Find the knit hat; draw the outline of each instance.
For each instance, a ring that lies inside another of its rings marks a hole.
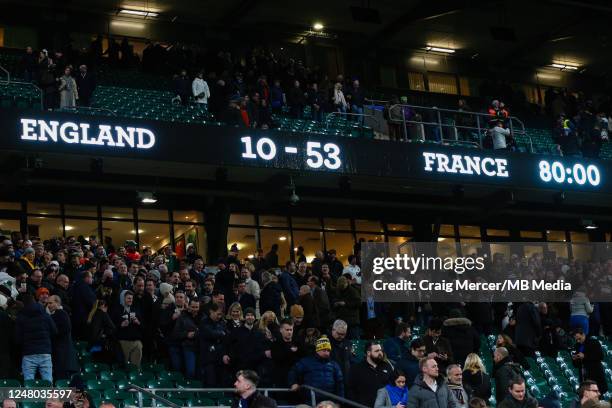
[[[42,288],[38,288],[35,293],[36,299],[39,299],[42,295],[46,293],[48,295],[50,294],[49,289],[48,289],[45,287],[40,287]]]
[[[331,351],[332,347],[330,342],[327,336],[324,335],[319,338],[315,343],[316,351],[317,352],[324,350],[326,350]]]
[[[295,304],[297,305],[292,305],[290,309],[290,316],[293,318],[299,318],[299,317],[303,318],[304,316],[304,311],[302,306]]]
[[[157,270],[150,270],[149,273],[150,277],[154,277],[158,282],[161,278],[161,275],[159,271]]]
[[[252,315],[256,316],[256,312],[254,308],[250,307],[247,307],[244,311],[244,316],[246,316],[248,314],[254,314]]]
[[[36,251],[31,247],[29,247],[27,248],[23,251],[24,256],[26,254],[33,253]]]
[[[173,286],[169,284],[164,282],[162,283],[161,283],[159,288],[160,290],[160,294],[164,297],[166,297],[167,294],[171,294],[173,290]]]

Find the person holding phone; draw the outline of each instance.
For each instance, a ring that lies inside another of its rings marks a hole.
[[[134,300],[134,293],[125,289],[120,295],[120,301],[122,308],[118,308],[114,318],[117,329],[116,337],[119,341],[124,357],[124,363],[140,367],[142,356],[142,342],[143,336],[142,317],[139,309],[133,304]]]

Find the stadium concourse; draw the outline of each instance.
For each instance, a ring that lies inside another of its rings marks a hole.
[[[610,284],[612,260],[605,255],[612,239],[612,94],[607,83],[610,56],[593,45],[593,37],[605,45],[608,4],[578,1],[515,2],[479,1],[405,1],[362,7],[349,2],[293,2],[291,12],[273,2],[241,1],[122,2],[118,1],[41,2],[5,0],[0,18],[0,393],[3,408],[243,407],[506,408],[604,408],[612,397],[612,303],[588,295]],[[409,242],[438,243],[438,251],[452,257],[483,258],[496,272],[517,278],[559,273],[580,278],[571,301],[474,302],[376,301],[366,292],[362,247],[369,242],[401,247]],[[553,28],[533,16],[571,24]],[[521,242],[521,250],[508,249],[511,242]]]

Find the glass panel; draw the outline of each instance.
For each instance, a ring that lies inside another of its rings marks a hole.
[[[94,218],[98,218],[97,206],[88,206],[76,205],[66,204],[64,207],[65,214],[68,216],[96,217]]]
[[[193,210],[187,211],[181,211],[177,210],[173,212],[173,216],[174,222],[183,222],[200,223],[204,222],[203,213],[198,211]]]
[[[529,258],[536,254],[543,254],[543,246],[539,245],[535,246],[524,246],[523,249],[525,257]]]
[[[498,254],[503,254],[505,259],[505,260],[509,260],[511,255],[510,245],[498,244],[490,244],[490,250],[493,261],[494,260],[501,255]]]
[[[325,229],[334,230],[340,229],[341,230],[350,230],[351,228],[349,219],[331,218],[326,218],[325,217],[324,222]]]
[[[568,258],[568,244],[564,243],[550,243],[547,245],[549,251],[555,252],[557,257]]]
[[[133,208],[113,207],[106,207],[102,206],[102,218],[129,219],[133,219]]]
[[[284,265],[290,258],[290,238],[289,231],[285,230],[278,230],[260,229],[261,245],[266,255],[270,250],[271,246],[274,244],[278,244],[278,254],[279,266]]]
[[[413,72],[409,72],[408,75],[409,87],[411,90],[420,91],[425,91],[425,87],[424,76],[422,73]]]
[[[99,237],[98,228],[98,220],[93,220],[71,219],[67,218],[65,222],[65,226],[66,236],[72,235],[77,237],[82,235],[83,237],[87,238],[92,235]]]
[[[315,231],[305,231],[293,230],[294,246],[295,244],[294,251],[299,246],[304,247],[304,254],[306,258],[307,262],[311,262],[315,255],[316,251],[323,251],[322,238],[322,233]]]
[[[570,232],[571,241],[574,242],[589,242],[589,240],[588,233],[580,232]]]
[[[0,234],[8,236],[13,232],[19,232],[20,230],[20,221],[18,220],[14,220],[0,219]]]
[[[133,222],[119,221],[103,221],[103,236],[106,241],[109,237],[112,239],[112,243],[116,248],[124,245],[127,240],[136,240],[136,235]]]
[[[510,232],[508,230],[494,229],[487,229],[487,235],[490,236],[502,236],[507,237],[505,236],[510,236]]]
[[[355,229],[359,231],[384,232],[381,224],[380,221],[362,220],[355,220]]]
[[[460,239],[461,246],[462,256],[469,256],[477,254],[478,252],[482,247],[482,243],[480,240],[476,239],[467,239],[464,238]]]
[[[412,229],[412,225],[398,224],[387,224],[388,230],[389,231],[401,231],[412,232],[413,228]]]
[[[27,202],[27,212],[30,213],[48,215],[60,215],[60,204],[53,203],[49,203]]]
[[[429,91],[432,92],[451,94],[457,94],[457,85],[455,76],[451,74],[435,73],[430,72],[428,75]]]
[[[561,241],[565,242],[566,240],[566,236],[565,231],[547,231],[547,240],[550,241]]]
[[[4,202],[0,201],[0,209],[7,210],[21,210],[21,203],[17,202]]]
[[[465,226],[461,225],[463,226],[459,226],[459,231],[460,237],[480,237],[480,227],[476,226]]]
[[[255,225],[255,216],[251,214],[231,214],[229,222],[230,225]]]
[[[287,227],[288,225],[287,216],[265,215],[259,215],[259,225],[265,227]]]
[[[542,232],[540,231],[520,231],[520,234],[521,238],[531,238],[542,239]]]
[[[304,228],[317,229],[321,229],[321,222],[319,218],[296,217],[292,217],[291,219],[293,228]]]
[[[380,242],[384,242],[384,235],[380,234],[370,234],[358,233],[356,234],[357,240],[358,242],[362,240],[366,240],[362,242],[375,242],[373,243]]]
[[[397,82],[396,71],[395,67],[388,67],[382,66],[380,68],[380,72],[381,84],[383,87],[396,88],[397,86]]]
[[[170,244],[170,228],[169,224],[163,224],[145,223],[139,222],[139,233],[140,241],[139,243],[141,248],[146,246],[157,252],[164,248],[166,246]]]
[[[572,248],[573,258],[577,260],[587,261],[592,259],[592,251],[593,247],[589,244],[572,244]]]
[[[33,217],[29,216],[28,219],[28,234],[30,237],[37,236],[44,240],[45,239],[49,239],[55,237],[62,237],[62,226],[60,218]]]
[[[347,260],[349,255],[353,253],[354,240],[352,234],[348,233],[326,232],[325,231],[326,247],[327,252],[332,249],[336,250],[337,257],[345,266],[348,262]]]
[[[443,236],[450,236],[454,237],[455,236],[454,225],[449,224],[445,224],[440,226],[440,235]]]
[[[457,256],[457,243],[451,238],[438,238],[438,257],[453,257]]]
[[[153,220],[169,222],[169,214],[167,210],[159,209],[150,209],[138,208],[138,216],[139,220]],[[182,221],[181,219],[176,221]]]
[[[459,78],[460,86],[460,92],[462,96],[470,96],[470,88],[469,79],[465,77],[461,77]]]
[[[390,244],[399,245],[401,245],[405,243],[410,241],[413,238],[409,237],[389,236],[388,239]]]
[[[229,250],[233,244],[236,244],[240,252],[239,257],[240,259],[244,259],[251,255],[255,256],[257,247],[256,246],[256,232],[255,228],[244,228],[230,227],[228,230],[227,241]]]
[[[203,257],[206,262],[206,244],[207,238],[205,229],[203,226],[181,225],[174,224],[175,246],[175,251],[179,259],[185,257],[187,245],[191,244],[195,245],[196,253],[203,256]]]

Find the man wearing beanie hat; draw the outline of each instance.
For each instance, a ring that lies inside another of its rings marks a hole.
[[[293,320],[295,327],[294,326],[294,330],[297,334],[302,328],[302,324],[304,317],[304,311],[302,306],[296,304],[291,306],[290,311],[290,315]]]
[[[316,349],[315,355],[306,357],[298,361],[291,369],[288,376],[289,382],[293,391],[298,390],[300,385],[307,385],[321,389],[339,396],[344,397],[344,388],[342,372],[338,364],[330,359],[331,344],[327,336],[323,336],[317,340],[315,345]]]

